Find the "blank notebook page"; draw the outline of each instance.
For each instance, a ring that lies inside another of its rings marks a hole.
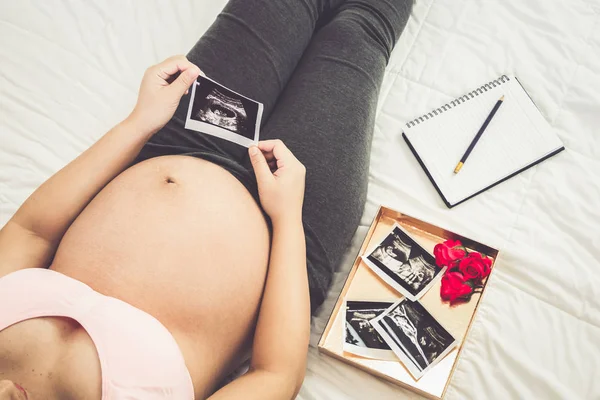
[[[440,113],[411,126],[404,131],[405,137],[410,143],[449,207],[480,192],[519,171],[562,149],[563,145],[515,77],[504,77],[505,81],[497,80],[498,85],[469,98]],[[504,95],[504,101],[498,110],[458,174],[453,173],[454,169],[497,101]]]

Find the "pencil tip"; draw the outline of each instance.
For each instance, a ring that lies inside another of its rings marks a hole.
[[[502,97],[498,100],[503,101],[505,96],[503,94]]]

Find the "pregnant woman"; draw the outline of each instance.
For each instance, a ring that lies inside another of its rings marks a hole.
[[[138,101],[131,115],[35,191],[0,232],[0,399],[287,399],[295,397],[304,377],[311,313],[322,303],[334,269],[356,229],[364,204],[376,102],[386,63],[408,17],[412,0],[232,0],[188,55],[171,58],[147,70],[141,84]],[[188,89],[202,71],[206,75],[237,92],[264,103],[264,118],[259,146],[248,149],[182,128],[189,102]],[[251,353],[249,372],[223,387],[223,379]]]

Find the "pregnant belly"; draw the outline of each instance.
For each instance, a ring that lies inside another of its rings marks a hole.
[[[159,320],[182,342],[181,335],[197,348],[205,344],[203,351],[212,353],[207,357],[225,362],[241,349],[253,328],[265,280],[269,249],[269,234],[265,220],[256,202],[240,182],[221,167],[200,159],[182,156],[165,156],[145,161],[123,172],[101,191],[73,223],[62,240],[51,268],[86,283],[98,292],[121,299],[151,314]],[[179,343],[183,350],[187,344]]]

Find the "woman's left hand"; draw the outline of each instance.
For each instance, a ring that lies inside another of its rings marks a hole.
[[[260,141],[257,146],[250,147],[249,152],[250,158],[256,177],[261,205],[275,225],[290,219],[302,223],[302,211],[304,195],[306,170],[304,166],[285,145],[280,139]]]
[[[202,72],[197,66],[192,63],[184,56],[175,56],[147,69],[141,83],[137,103],[129,118],[147,134],[152,135],[162,128],[172,117],[179,104],[181,97],[187,93],[192,84]],[[175,77],[178,72],[179,76]]]

